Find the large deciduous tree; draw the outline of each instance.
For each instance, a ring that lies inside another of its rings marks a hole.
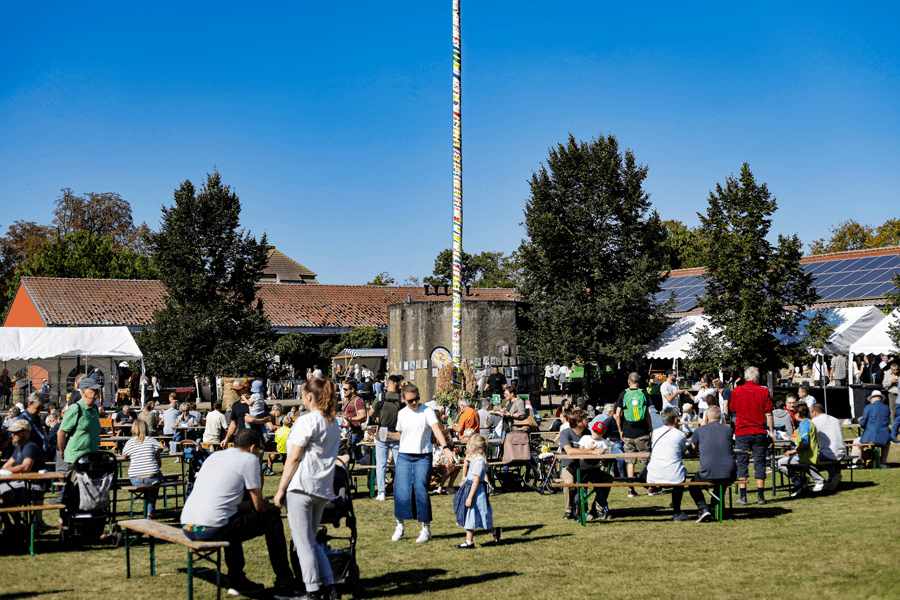
[[[662,223],[666,230],[666,245],[669,250],[669,256],[668,269],[684,269],[701,267],[705,266],[705,256],[707,245],[707,240],[700,228],[689,228],[680,221],[676,220],[667,220]]]
[[[173,207],[163,207],[161,231],[148,235],[148,242],[153,260],[167,293],[166,306],[155,314],[152,327],[137,337],[152,374],[171,380],[188,380],[194,376],[209,376],[211,381],[216,375],[265,377],[271,349],[275,339],[256,293],[267,259],[268,244],[265,235],[258,241],[240,227],[240,199],[222,182],[218,171],[213,171],[198,194],[190,181],[185,181],[175,193]]]
[[[877,228],[869,225],[859,223],[854,220],[848,220],[831,229],[830,227],[831,236],[828,240],[822,238],[811,243],[809,247],[812,255],[855,250],[860,250],[900,245],[900,219],[889,219],[883,224]]]
[[[79,231],[94,233],[101,237],[110,236],[113,240],[113,245],[116,250],[127,247],[131,247],[140,251],[144,250],[144,235],[150,232],[144,222],[136,228],[133,222],[130,204],[117,193],[111,192],[101,193],[89,192],[79,197],[69,188],[62,188],[60,197],[56,200],[53,224],[61,238]]]
[[[525,212],[526,235],[519,252],[523,274],[518,289],[525,306],[522,313],[527,325],[521,332],[521,343],[530,358],[540,362],[582,359],[602,363],[636,361],[645,354],[645,346],[665,329],[667,306],[655,300],[663,282],[667,251],[664,245],[665,229],[641,186],[649,169],[637,163],[631,150],[620,152],[617,139],[612,135],[587,142],[577,141],[570,135],[567,143],[551,150],[547,164],[532,176]]]
[[[502,252],[492,252],[484,251],[476,255],[470,254],[463,251],[461,258],[461,278],[463,286],[470,285],[474,288],[514,288],[520,271],[518,254],[514,252],[507,256]],[[440,252],[435,260],[433,275],[424,277],[423,283],[435,286],[449,286],[452,282],[452,252],[449,248]]]
[[[724,366],[755,366],[763,370],[775,370],[798,349],[791,344],[782,345],[776,337],[796,338],[800,324],[804,319],[803,311],[818,300],[813,278],[801,268],[802,245],[797,236],[786,237],[779,235],[777,245],[771,244],[767,238],[777,203],[765,184],[757,184],[748,164],[744,163],[739,177],[729,176],[724,186],[717,184],[715,192],[710,192],[707,213],[699,215],[704,229],[709,232],[706,272],[702,276],[706,282],[706,290],[698,301],[711,325],[721,331]],[[805,344],[802,339],[795,344]]]

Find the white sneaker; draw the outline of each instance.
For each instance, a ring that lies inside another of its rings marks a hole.
[[[429,531],[422,529],[419,535],[415,541],[417,543],[425,543],[431,541],[432,537]]]
[[[395,527],[395,531],[392,536],[391,540],[395,542],[400,540],[403,536],[404,532],[404,526],[399,524]]]
[[[386,500],[386,496],[385,493],[380,493],[375,497],[376,501],[382,502]]]
[[[818,482],[813,486],[812,491],[815,493],[821,492],[824,488],[825,487],[825,483],[824,481],[822,482]]]

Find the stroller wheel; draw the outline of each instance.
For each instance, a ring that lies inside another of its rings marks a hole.
[[[345,581],[345,590],[343,591],[350,593],[354,598],[358,598],[359,585],[360,579],[360,573],[358,564],[354,561],[350,568]]]

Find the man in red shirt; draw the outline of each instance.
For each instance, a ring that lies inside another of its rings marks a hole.
[[[746,383],[735,388],[731,396],[730,407],[731,411],[736,414],[735,425],[735,451],[752,451],[754,460],[754,472],[757,483],[758,504],[766,504],[764,496],[766,471],[766,451],[774,439],[773,403],[768,389],[759,385],[759,370],[755,367],[750,367],[745,370]],[[749,474],[749,455],[742,452],[736,455],[738,483],[741,495],[735,504],[747,506],[746,489]]]

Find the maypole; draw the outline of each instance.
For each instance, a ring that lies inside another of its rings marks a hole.
[[[452,317],[452,340],[451,353],[454,364],[459,368],[461,361],[461,308],[462,296],[461,273],[462,239],[462,172],[461,127],[461,65],[460,0],[453,0],[453,167],[453,213],[454,217],[453,230]]]

